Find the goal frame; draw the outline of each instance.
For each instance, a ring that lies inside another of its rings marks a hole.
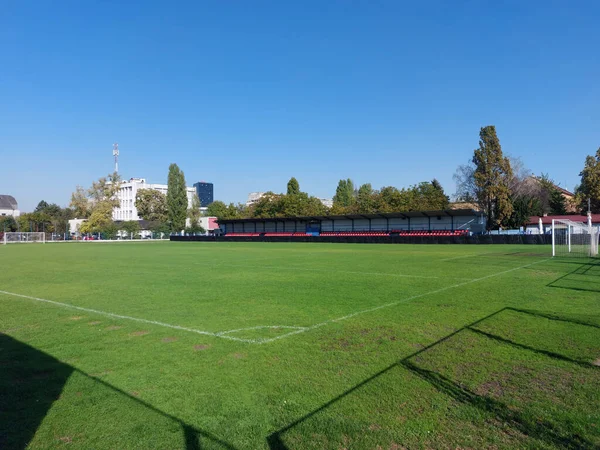
[[[44,244],[46,243],[46,236],[44,232],[4,232],[2,240],[2,245],[13,244],[41,243]],[[18,239],[10,239],[13,237],[18,237]],[[27,239],[23,239],[24,236]]]
[[[594,257],[598,256],[599,233],[600,231],[598,228],[592,226],[591,223],[576,222],[566,219],[552,219],[552,257],[560,256],[557,251],[557,247],[565,245],[567,249],[567,253],[561,253],[561,255],[577,256],[582,257]],[[564,242],[559,242],[557,229],[566,230],[564,237]],[[585,236],[585,238],[579,238],[576,243],[572,243],[574,235],[579,236]],[[580,247],[574,250],[573,246]],[[582,248],[587,251],[582,252]]]

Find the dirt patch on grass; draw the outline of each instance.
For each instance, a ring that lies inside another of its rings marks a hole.
[[[176,342],[178,339],[174,337],[166,337],[161,340],[161,341],[165,343],[167,343]]]
[[[234,353],[233,356],[233,358],[238,359],[242,359],[246,357],[246,355],[242,353]]]
[[[131,391],[130,394],[135,397],[139,397],[140,395],[141,394],[137,391]]]
[[[395,330],[387,327],[376,327],[372,328],[365,328],[354,331],[347,332],[344,337],[332,338],[322,343],[321,347],[324,351],[341,350],[353,350],[362,348],[367,346],[380,345],[390,342],[398,341],[398,338],[395,333]]]
[[[487,396],[495,398],[499,398],[503,395],[504,391],[503,387],[501,383],[497,381],[489,381],[484,383],[477,387],[476,392],[478,395]]]
[[[68,319],[73,320],[74,320],[74,321],[83,319],[84,316],[73,316]]]
[[[598,366],[600,367],[600,358],[597,359],[591,363],[593,364],[591,365]]]
[[[102,322],[100,321],[94,321],[87,323],[92,326],[98,325]]]
[[[148,334],[151,332],[144,330],[140,330],[142,331],[138,331],[130,333],[130,336],[143,336]]]
[[[206,344],[201,344],[199,345],[195,345],[194,348],[195,351],[202,351],[207,349],[210,348],[210,345]]]
[[[122,326],[118,326],[114,325],[115,326],[110,326],[106,328],[106,330],[111,331],[118,330],[123,328]]]
[[[65,437],[61,437],[58,439],[64,443],[68,444],[72,443],[73,439],[72,438],[68,436],[63,436]]]

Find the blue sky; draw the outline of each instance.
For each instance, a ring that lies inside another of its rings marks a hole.
[[[66,205],[76,184],[89,186],[93,180],[112,171],[112,142],[119,142],[121,175],[143,177],[154,183],[166,182],[168,165],[175,161],[184,171],[189,185],[198,180],[213,181],[217,200],[244,201],[250,191],[283,191],[290,176],[297,177],[303,190],[320,197],[331,197],[340,178],[351,178],[358,184],[406,186],[437,177],[449,193],[455,192],[452,177],[456,166],[470,159],[482,125],[495,124],[505,153],[521,157],[534,173],[546,172],[564,187],[574,189],[585,158],[600,146],[600,63],[599,2],[489,1],[448,2],[348,1],[97,2],[41,1],[30,2],[4,1],[0,18],[0,193],[15,195],[23,211],[32,210],[40,199]]]

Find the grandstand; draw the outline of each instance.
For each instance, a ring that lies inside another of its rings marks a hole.
[[[444,236],[460,236],[471,233],[481,233],[484,229],[484,215],[472,209],[459,209],[455,210],[421,211],[386,213],[333,215],[327,216],[308,216],[271,218],[227,219],[218,220],[221,231],[225,237],[304,237],[308,236],[341,237],[355,236],[366,237],[405,236],[433,237]]]

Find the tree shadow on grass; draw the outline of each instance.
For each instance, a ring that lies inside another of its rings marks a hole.
[[[547,319],[600,329],[599,325],[541,312],[505,307],[465,326],[377,372],[304,416],[278,430],[267,437],[267,444],[271,450],[289,450],[283,439],[286,432],[318,414],[383,375],[395,368],[401,367],[408,370],[431,385],[440,392],[464,404],[468,404],[488,413],[492,414],[522,433],[557,447],[579,449],[596,448],[595,444],[576,433],[557,429],[555,425],[540,418],[532,419],[521,413],[510,408],[500,401],[490,397],[477,394],[437,372],[419,367],[412,361],[418,356],[449,340],[466,331],[473,332],[492,340],[513,346],[521,350],[534,352],[550,358],[589,368],[600,369],[589,362],[576,360],[560,354],[518,343],[494,334],[480,330],[476,326],[491,318],[508,311],[535,316]]]
[[[180,425],[186,450],[201,450],[203,441],[210,441],[211,447],[219,447],[229,450],[235,450],[234,446],[207,432],[199,429],[97,378],[87,374],[5,334],[0,333],[0,449],[24,449],[33,438],[55,401],[59,399],[64,387],[71,375],[77,373],[123,396],[148,410]]]

